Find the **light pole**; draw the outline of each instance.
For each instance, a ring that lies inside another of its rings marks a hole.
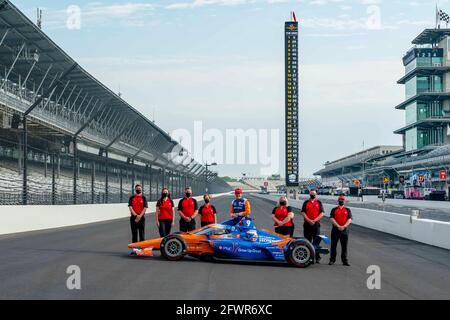
[[[206,161],[205,166],[206,170],[205,171],[205,193],[208,193],[208,168],[212,166],[217,166],[217,163],[213,162],[214,163],[208,164]]]

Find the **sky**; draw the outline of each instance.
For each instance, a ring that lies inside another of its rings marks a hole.
[[[401,137],[392,132],[404,126],[404,113],[393,108],[404,99],[404,88],[395,82],[405,73],[401,58],[411,47],[411,40],[426,27],[434,27],[436,2],[425,0],[167,0],[148,1],[140,0],[87,1],[12,0],[14,4],[35,22],[37,6],[43,9],[43,30],[64,50],[93,75],[116,92],[120,91],[124,99],[175,137],[184,132],[185,136],[181,142],[202,162],[218,162],[216,169],[221,175],[238,176],[244,173],[250,176],[284,173],[284,22],[290,19],[290,12],[294,10],[300,23],[299,57],[300,61],[300,176],[311,177],[324,163],[376,145],[401,145]],[[227,131],[233,129],[251,130],[259,139],[247,141],[244,153],[236,149],[234,162]],[[223,141],[224,146],[208,153],[197,146],[203,139],[203,147],[209,141]],[[450,1],[440,0],[439,7],[445,11],[450,12]]]

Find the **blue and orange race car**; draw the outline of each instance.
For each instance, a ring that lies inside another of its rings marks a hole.
[[[328,254],[330,250],[319,246],[322,239],[327,244],[331,243],[326,236],[320,236],[319,245],[313,246],[308,240],[301,238],[292,238],[280,235],[267,230],[257,229],[252,218],[245,217],[235,219],[219,224],[209,225],[191,232],[174,234],[165,237],[132,244],[128,246],[132,250],[132,254],[139,256],[153,256],[153,250],[160,250],[163,257],[171,261],[177,261],[182,259],[187,255],[204,260],[234,260],[264,262],[284,262],[296,267],[305,268],[315,263],[315,253]]]

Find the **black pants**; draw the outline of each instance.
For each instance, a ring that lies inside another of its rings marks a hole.
[[[207,226],[216,223],[214,222],[201,222],[201,227]]]
[[[136,218],[135,216],[131,216],[130,218],[130,222],[132,234],[132,243],[137,243],[138,241],[138,234],[139,236],[139,242],[141,242],[145,240],[145,217],[142,217],[140,221],[137,223],[135,222]]]
[[[163,220],[159,220],[159,233],[161,238],[165,237],[171,233],[172,224],[173,220],[165,219],[161,219]]]
[[[293,237],[294,231],[295,226],[281,226],[279,227],[275,227],[275,232],[278,234],[285,235],[289,235],[287,236]]]
[[[313,225],[308,224],[310,223],[305,222],[304,225],[304,238],[311,242],[314,247],[316,247],[320,245],[321,240],[318,236],[320,235],[320,223],[316,223]],[[317,251],[316,254],[316,260],[320,260],[321,259],[320,255]]]
[[[188,232],[192,231],[196,229],[196,222],[195,220],[191,220],[190,222],[185,221],[184,219],[180,219],[180,231],[183,232]]]
[[[335,227],[332,228],[331,237],[331,246],[330,261],[335,262],[336,262],[337,251],[337,247],[339,240],[341,244],[341,259],[343,263],[349,262],[348,261],[348,243],[349,235],[348,230],[341,231]]]

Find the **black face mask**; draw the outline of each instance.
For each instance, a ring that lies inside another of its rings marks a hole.
[[[340,206],[343,206],[344,204],[344,202],[342,201],[340,201],[338,202]]]
[[[317,197],[314,195],[310,195],[311,200],[312,199],[315,199]]]
[[[143,192],[140,190],[136,190],[136,194],[141,194]]]
[[[208,203],[209,205],[210,201],[209,199],[205,199],[204,201],[207,205]]]
[[[288,204],[284,201],[281,201],[280,204],[281,206],[285,206]]]
[[[185,194],[187,198],[191,197],[192,194],[189,192],[188,192]]]
[[[168,197],[169,194],[167,192],[163,192],[165,193],[162,193],[163,198],[164,197]]]

